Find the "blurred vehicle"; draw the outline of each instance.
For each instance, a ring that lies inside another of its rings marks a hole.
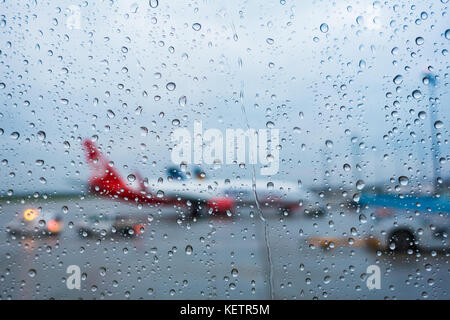
[[[118,215],[115,220],[113,226],[116,233],[126,236],[131,236],[140,234],[144,232],[145,228],[145,222],[143,216],[131,215]]]
[[[26,208],[23,213],[18,215],[17,218],[8,224],[6,229],[9,234],[13,235],[36,236],[53,236],[57,235],[62,231],[64,226],[62,217],[60,214],[56,214],[50,211],[45,211],[35,208]]]
[[[376,239],[378,247],[401,252],[418,249],[427,250],[447,250],[449,246],[448,234],[450,230],[449,199],[445,197],[441,198],[421,197],[408,197],[400,198],[395,195],[365,195],[361,197],[360,203],[371,212],[372,223],[368,224],[370,230],[367,231],[371,238]]]
[[[145,229],[145,220],[141,216],[129,215],[94,215],[89,217],[85,221],[78,223],[76,229],[78,234],[82,237],[87,237],[96,236],[105,237],[109,235],[114,235],[114,234],[126,236],[133,236],[142,233]]]
[[[317,196],[313,192],[302,191],[297,184],[280,181],[243,180],[231,181],[227,179],[223,181],[212,181],[205,179],[206,175],[196,168],[193,177],[188,179],[185,174],[176,168],[169,167],[167,179],[160,179],[152,182],[142,178],[138,173],[128,175],[126,180],[121,176],[111,163],[98,149],[93,141],[86,139],[84,145],[87,161],[92,170],[89,182],[89,188],[91,193],[114,200],[119,200],[142,205],[163,205],[175,207],[187,207],[191,216],[199,216],[203,214],[224,214],[231,216],[237,206],[254,206],[256,197],[260,208],[265,209],[275,209],[285,216],[298,210],[302,210],[307,216],[321,216],[325,211],[321,206]]]
[[[104,215],[93,215],[88,217],[85,221],[80,222],[76,225],[76,229],[78,234],[83,237],[88,237],[96,235],[99,236],[105,236],[111,233],[113,226],[114,221],[116,216]]]

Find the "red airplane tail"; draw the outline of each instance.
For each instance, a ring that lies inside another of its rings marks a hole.
[[[88,139],[84,139],[83,143],[86,154],[86,160],[91,167],[93,169],[97,171],[102,171],[103,169],[107,169],[107,164],[108,166],[107,159],[103,155],[98,149],[95,143]]]
[[[151,195],[146,190],[142,181],[135,181],[141,179],[139,175],[131,182],[126,181],[118,172],[103,154],[99,150],[95,143],[88,139],[85,139],[83,143],[86,154],[86,161],[93,170],[89,179],[89,183],[90,191],[98,195],[111,197],[128,201],[145,202],[153,202]]]

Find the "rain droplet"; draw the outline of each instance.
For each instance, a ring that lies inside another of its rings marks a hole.
[[[362,190],[365,186],[365,182],[362,180],[358,180],[356,183],[356,187],[358,190]]]
[[[359,216],[359,220],[361,223],[365,223],[367,222],[367,218],[364,214],[360,214]]]
[[[175,90],[176,86],[174,82],[170,82],[166,84],[166,89],[170,91],[171,91]]]
[[[356,23],[359,25],[363,25],[364,23],[364,18],[362,16],[358,16],[356,19]]]
[[[158,7],[159,3],[159,1],[157,0],[149,0],[149,4],[151,8],[155,8]]]
[[[403,79],[402,75],[398,75],[394,77],[393,81],[396,85],[400,85],[403,81]]]
[[[33,278],[33,276],[34,278],[36,274],[36,270],[35,269],[31,269],[28,271],[28,275]]]
[[[43,131],[39,131],[37,134],[38,139],[41,141],[45,140],[46,136],[46,133]]]
[[[191,255],[193,251],[193,249],[191,245],[187,245],[185,249],[185,253],[188,255]]]
[[[412,96],[416,99],[422,98],[421,97],[422,95],[420,90],[415,90],[412,92]]]
[[[424,111],[420,111],[418,114],[419,118],[422,120],[424,120],[426,117],[426,112]]]
[[[192,26],[192,27],[194,31],[198,31],[201,30],[201,24],[197,23],[194,23]]]
[[[328,25],[326,23],[322,23],[320,26],[320,31],[324,33],[327,33],[329,29]]]
[[[165,194],[164,193],[162,190],[158,190],[157,193],[157,197],[159,198],[163,198]]]
[[[409,180],[408,177],[404,176],[400,176],[398,179],[398,180],[400,184],[400,185],[404,186],[408,185]]]
[[[415,39],[415,43],[418,45],[422,45],[424,43],[424,39],[422,37],[418,37]]]
[[[108,118],[113,119],[115,116],[115,114],[110,108],[107,112],[107,114]]]
[[[186,105],[187,101],[187,97],[185,96],[181,96],[178,101],[179,105],[182,107],[184,107]]]
[[[442,128],[444,125],[442,121],[439,120],[435,122],[434,125],[435,128],[438,129]]]

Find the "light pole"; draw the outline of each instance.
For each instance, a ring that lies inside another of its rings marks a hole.
[[[440,170],[439,165],[439,147],[436,135],[437,135],[435,124],[438,119],[437,116],[437,104],[432,102],[434,98],[436,85],[436,77],[433,73],[428,70],[426,70],[423,75],[424,75],[424,79],[428,79],[429,92],[430,102],[430,118],[431,146],[431,150],[433,169],[433,188],[436,192],[439,184],[437,182]]]

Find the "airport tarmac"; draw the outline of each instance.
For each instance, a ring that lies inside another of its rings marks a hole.
[[[268,228],[265,238],[265,225],[256,209],[248,208],[238,209],[234,217],[204,217],[197,220],[183,219],[172,209],[140,208],[127,204],[97,199],[44,201],[20,203],[0,202],[0,299],[7,299],[264,299],[415,299],[449,299],[450,283],[448,254],[428,252],[417,255],[385,253],[366,246],[357,241],[351,246],[337,242],[334,248],[323,248],[310,241],[321,237],[340,238],[362,238],[364,227],[355,213],[333,205],[325,217],[313,218],[299,215],[284,217],[273,211],[263,212]],[[85,217],[101,213],[114,213],[146,216],[147,225],[144,233],[131,238],[115,236],[83,238],[76,233],[75,224]],[[59,236],[36,239],[15,239],[6,233],[6,224],[28,207],[40,207],[44,210],[52,210],[63,215],[65,228]],[[369,265],[379,265],[381,273],[381,288],[369,290],[366,284],[366,270]],[[72,264],[81,268],[81,288],[69,290],[66,284],[67,268]]]

